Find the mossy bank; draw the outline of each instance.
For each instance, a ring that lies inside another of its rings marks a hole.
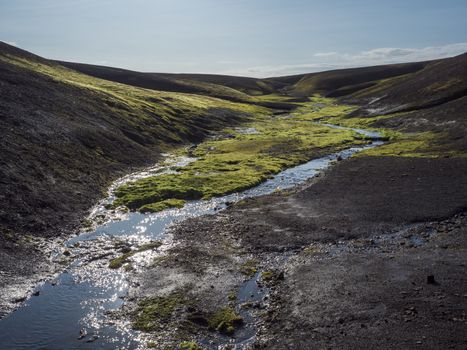
[[[317,157],[359,144],[365,144],[371,141],[350,130],[340,130],[313,122],[324,115],[331,115],[335,117],[344,117],[354,107],[334,104],[332,100],[320,98],[321,102],[301,103],[310,113],[299,112],[280,115],[257,115],[254,121],[244,123],[241,127],[224,129],[213,137],[186,151],[180,150],[181,154],[189,155],[197,158],[194,162],[178,169],[177,174],[166,174],[150,177],[127,184],[117,189],[115,206],[124,205],[133,210],[146,211],[155,211],[182,204],[181,200],[208,199],[215,196],[221,196],[253,187],[285,169],[305,162]]]

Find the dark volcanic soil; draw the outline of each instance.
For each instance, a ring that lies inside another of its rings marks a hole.
[[[353,242],[347,249],[339,253],[328,252],[302,253],[285,266],[285,280],[279,285],[272,298],[271,312],[265,320],[257,342],[258,348],[277,349],[465,349],[467,345],[467,287],[466,266],[467,232],[466,228],[467,216],[455,216],[446,222],[427,224],[388,243],[371,240]],[[412,244],[413,237],[424,237],[420,246]],[[434,284],[428,283],[428,276],[434,276]]]
[[[276,194],[249,200],[238,204],[219,214],[186,221],[176,227],[172,234],[178,243],[162,260],[137,277],[139,285],[134,295],[140,297],[163,294],[175,290],[186,290],[200,312],[208,313],[220,305],[238,305],[242,303],[229,301],[228,295],[240,287],[242,279],[242,269],[246,261],[253,261],[260,271],[272,271],[276,277],[284,273],[284,278],[275,278],[267,283],[271,288],[270,296],[255,306],[256,326],[259,331],[252,347],[269,349],[352,349],[359,348],[410,349],[418,346],[431,349],[448,348],[464,349],[466,345],[467,305],[466,251],[467,245],[466,217],[458,214],[467,208],[467,158],[430,159],[426,158],[358,157],[342,162],[304,187],[290,194]],[[212,339],[216,336],[202,328],[192,335],[195,339]],[[169,325],[184,325],[189,315],[176,315]],[[434,284],[426,283],[429,275],[434,275]]]
[[[252,251],[281,251],[285,249],[298,249],[315,241],[326,242],[390,232],[402,225],[445,218],[467,207],[467,158],[445,158],[441,159],[382,157],[357,157],[338,164],[321,179],[315,179],[314,184],[289,196],[272,195],[246,201],[229,211],[229,227],[234,227],[244,246]],[[212,217],[203,219],[205,223],[216,220]],[[223,229],[220,227],[212,227],[213,231]]]

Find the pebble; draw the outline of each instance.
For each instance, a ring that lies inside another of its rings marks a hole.
[[[93,342],[98,339],[98,336],[97,335],[93,335],[93,336],[85,342],[89,343]]]

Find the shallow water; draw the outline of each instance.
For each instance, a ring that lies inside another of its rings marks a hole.
[[[190,201],[182,209],[171,209],[151,214],[128,213],[104,224],[91,231],[72,238],[66,244],[73,258],[71,265],[52,281],[43,284],[37,287],[38,296],[33,296],[20,308],[0,322],[0,349],[137,349],[139,342],[139,333],[130,329],[130,325],[114,322],[105,313],[121,308],[129,287],[124,271],[108,269],[108,259],[89,259],[90,256],[109,254],[115,250],[115,243],[120,240],[136,246],[147,241],[162,238],[168,227],[178,221],[191,217],[214,213],[225,208],[228,204],[245,198],[258,196],[293,187],[313,177],[320,171],[330,166],[338,157],[344,159],[359,151],[381,145],[382,141],[376,141],[371,144],[359,147],[353,147],[306,163],[283,171],[267,181],[251,189],[242,192],[208,200]],[[182,166],[194,160],[191,158],[185,158],[171,163],[157,166],[139,173],[130,175],[116,182],[110,189],[114,189],[123,182],[160,173],[174,172],[173,167]],[[105,212],[104,205],[114,199],[111,193],[109,197],[96,206],[92,214],[95,216]],[[378,133],[352,129],[359,133],[375,139],[381,137]],[[246,298],[254,286],[247,284],[240,290],[245,289]]]

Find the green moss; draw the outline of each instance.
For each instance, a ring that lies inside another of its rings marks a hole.
[[[91,231],[93,227],[93,221],[87,218],[85,219],[83,219],[82,224],[83,229],[86,231]]]
[[[404,133],[390,129],[376,128],[373,126],[376,122],[387,119],[396,118],[403,118],[411,115],[409,113],[396,113],[382,116],[366,117],[349,117],[348,112],[355,109],[337,105],[335,100],[317,96],[311,97],[311,102],[303,105],[298,111],[305,118],[312,120],[321,120],[327,123],[353,128],[360,128],[377,131],[381,134],[382,138],[390,142],[381,146],[363,151],[354,156],[386,156],[409,157],[443,157],[447,156],[456,157],[463,157],[467,156],[466,152],[462,152],[450,149],[446,141],[450,138],[448,134],[430,132],[408,133]],[[334,114],[330,108],[337,108]],[[450,82],[450,84],[455,84],[455,82]],[[319,108],[315,108],[318,104]]]
[[[463,80],[459,78],[451,78],[451,79],[444,81],[438,81],[426,87],[425,90],[428,92],[437,92],[441,91],[446,90],[456,85],[462,84]]]
[[[270,271],[264,271],[262,272],[261,273],[261,279],[266,282],[267,282],[271,281],[274,277],[274,272]]]
[[[284,279],[284,272],[282,271],[277,270],[274,270],[270,271],[263,271],[261,274],[261,279],[264,284],[268,286],[273,286],[273,285],[278,283],[282,280]]]
[[[216,311],[208,320],[209,324],[209,328],[226,334],[233,334],[237,328],[239,328],[243,323],[243,318],[235,312],[233,308],[228,307],[226,308],[222,308]]]
[[[143,300],[139,302],[138,307],[134,314],[132,325],[134,329],[146,332],[151,332],[159,330],[163,324],[168,322],[176,308],[191,304],[183,292],[177,291],[165,296],[160,296]]]
[[[203,348],[196,343],[191,341],[185,341],[179,344],[179,349],[184,350],[202,350]]]
[[[109,268],[113,269],[117,269],[121,267],[125,264],[129,262],[131,257],[136,254],[145,251],[155,249],[161,246],[162,242],[158,241],[154,241],[142,245],[135,250],[124,254],[116,258],[112,259],[109,263]]]
[[[19,240],[19,239],[18,235],[13,232],[12,230],[8,229],[2,229],[0,232],[0,236],[6,241],[10,241],[14,242]]]
[[[233,291],[231,292],[229,292],[228,295],[228,300],[231,301],[235,301],[237,298],[237,296],[235,292]]]
[[[335,129],[313,123],[315,117],[301,113],[281,117],[265,116],[257,116],[256,121],[243,125],[257,130],[257,134],[244,134],[234,129],[224,129],[223,134],[230,137],[205,141],[190,152],[199,159],[185,167],[178,169],[178,174],[164,174],[143,179],[125,185],[117,189],[115,204],[127,206],[132,210],[153,210],[164,208],[168,200],[186,200],[207,199],[251,188],[265,181],[273,175],[287,168],[300,164],[320,155],[345,148],[352,144],[362,144],[367,142],[352,131]],[[322,113],[337,115],[349,111],[349,106],[337,106],[330,103]]]
[[[249,259],[251,260],[246,260],[240,267],[240,271],[245,275],[249,277],[251,277],[256,274],[257,270],[258,270],[257,265],[258,267],[258,261],[255,259]]]
[[[407,134],[393,132],[389,142],[379,147],[367,150],[358,154],[357,156],[385,156],[408,157],[419,157],[432,158],[449,156],[456,157],[463,157],[467,156],[467,153],[445,149],[447,148],[442,145],[444,139],[448,138],[449,136],[439,133],[428,132]]]
[[[170,198],[172,199],[167,199],[156,203],[152,203],[144,205],[138,208],[138,212],[139,211],[143,213],[154,212],[164,211],[163,210],[171,208],[182,208],[186,202],[185,201],[185,200],[180,199],[176,199]]]
[[[130,252],[130,253],[126,253],[116,258],[112,259],[109,263],[109,268],[113,269],[117,269],[121,267],[126,263],[130,261],[128,259],[136,253]]]
[[[155,257],[152,262],[152,266],[159,266],[169,259],[169,256],[167,255],[163,255],[161,256]]]
[[[319,253],[320,249],[315,246],[308,246],[303,249],[303,253],[307,255],[313,255],[317,253]]]

